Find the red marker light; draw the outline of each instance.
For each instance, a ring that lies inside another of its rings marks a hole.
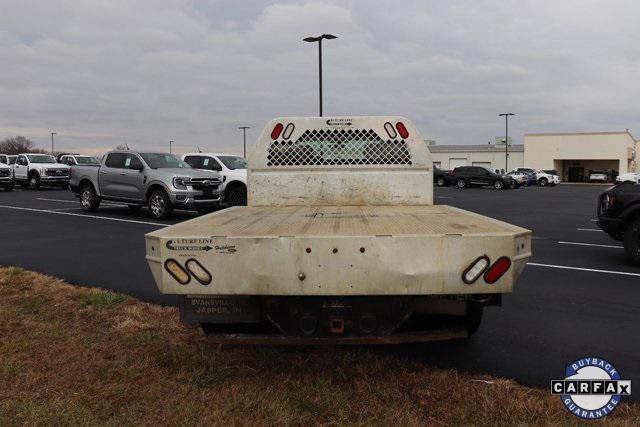
[[[401,137],[401,138],[406,139],[409,135],[409,134],[405,126],[402,122],[397,122],[396,124],[396,128]]]
[[[281,123],[277,123],[273,129],[271,133],[271,139],[276,140],[280,135],[283,129],[283,125]]]
[[[507,257],[501,257],[494,262],[484,275],[484,280],[489,284],[493,284],[496,282],[507,272],[511,265],[511,260]]]

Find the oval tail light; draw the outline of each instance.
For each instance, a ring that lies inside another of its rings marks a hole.
[[[496,260],[489,268],[484,275],[484,280],[489,284],[493,284],[497,282],[509,269],[511,265],[511,261],[508,257],[504,256]]]
[[[286,140],[288,140],[291,136],[295,128],[294,124],[293,123],[289,123],[284,130],[283,134],[283,138]]]
[[[475,282],[486,270],[490,263],[490,259],[485,255],[483,255],[475,259],[463,272],[462,277],[463,282],[467,284],[471,284]]]
[[[397,133],[393,126],[390,122],[386,122],[384,125],[384,128],[391,139],[396,138],[397,134]]]
[[[402,122],[397,122],[396,124],[396,128],[401,137],[401,138],[405,139],[408,138],[409,135],[408,131],[405,126]]]
[[[274,127],[271,133],[271,139],[276,140],[280,135],[283,129],[283,125],[281,123],[277,123]]]

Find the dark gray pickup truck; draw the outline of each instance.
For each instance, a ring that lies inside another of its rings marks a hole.
[[[217,172],[196,170],[173,155],[167,153],[128,151],[111,151],[104,156],[100,166],[71,166],[70,189],[79,196],[82,209],[88,212],[97,211],[101,200],[124,202],[133,210],[137,210],[146,205],[151,216],[157,219],[164,219],[170,216],[174,208],[203,211],[219,205],[222,196],[220,188],[221,178]]]

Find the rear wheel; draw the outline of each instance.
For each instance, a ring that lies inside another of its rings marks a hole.
[[[446,181],[445,178],[440,176],[436,178],[436,184],[438,187],[442,187],[446,185]]]
[[[172,214],[173,207],[169,198],[165,191],[161,190],[154,190],[151,194],[148,200],[148,204],[149,212],[152,217],[156,219],[166,219]]]
[[[638,218],[628,227],[624,233],[624,247],[627,257],[631,263],[635,265],[640,266],[640,218]]]
[[[467,330],[468,335],[471,336],[477,332],[481,323],[483,311],[483,306],[478,303],[471,301],[467,303],[465,319],[465,323]]]
[[[80,198],[81,208],[86,212],[93,212],[97,210],[100,204],[100,200],[97,195],[94,189],[91,185],[86,185],[82,187],[80,194]]]
[[[498,190],[500,190],[504,188],[504,184],[503,181],[500,180],[496,180],[493,185],[494,188]]]
[[[460,179],[456,182],[456,186],[459,188],[465,188],[467,185],[465,180],[464,179]]]

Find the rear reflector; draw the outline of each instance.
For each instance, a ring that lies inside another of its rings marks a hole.
[[[286,140],[290,138],[292,134],[295,127],[293,123],[289,123],[286,127],[283,133],[283,138]]]
[[[395,138],[397,135],[397,133],[393,126],[390,122],[386,122],[384,125],[384,127],[386,131],[390,138]]]
[[[396,128],[398,132],[403,139],[406,139],[409,135],[409,134],[405,126],[402,122],[397,122],[396,124]]]
[[[474,260],[467,268],[462,275],[462,280],[467,284],[471,284],[475,282],[486,270],[490,263],[489,258],[485,255],[483,255]]]
[[[274,127],[271,133],[271,139],[276,140],[280,135],[283,129],[283,125],[281,123],[277,123]]]
[[[484,280],[489,284],[493,284],[496,282],[507,272],[511,265],[511,260],[507,257],[501,257],[494,262],[484,275]]]

